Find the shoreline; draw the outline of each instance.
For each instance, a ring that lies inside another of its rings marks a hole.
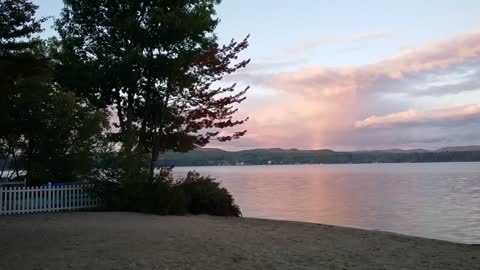
[[[294,223],[316,225],[341,229],[352,230],[365,231],[374,233],[378,233],[400,237],[413,238],[421,240],[434,241],[444,242],[452,244],[457,244],[469,246],[480,246],[480,243],[474,243],[458,242],[451,240],[432,238],[422,236],[405,234],[396,232],[377,229],[372,229],[361,227],[349,226],[335,225],[320,223],[310,222],[306,221],[292,220],[272,219],[266,218],[242,217],[242,219],[254,220],[263,221],[280,222],[285,223]]]
[[[160,216],[136,213],[110,212],[73,212],[0,217],[0,269],[205,269],[393,269],[474,269],[480,265],[480,246],[403,235],[396,233],[300,222],[249,218],[233,218],[202,216]]]
[[[458,163],[462,164],[467,163],[480,163],[480,159],[476,161],[439,161],[417,162],[367,162],[359,163],[361,162],[351,163],[301,163],[295,164],[297,163],[275,164],[242,164],[244,165],[235,164],[223,165],[225,164],[215,165],[181,165],[165,166],[168,167],[180,168],[199,167],[258,167],[265,166],[263,167],[276,166],[283,166],[316,165],[373,165],[388,164],[386,165],[395,164],[435,164]],[[163,167],[155,167],[158,169]]]

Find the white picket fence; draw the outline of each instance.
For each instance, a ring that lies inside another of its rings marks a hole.
[[[86,209],[95,208],[97,205],[97,200],[89,195],[87,189],[94,187],[89,184],[53,186],[49,183],[49,186],[27,187],[0,187],[0,215],[17,214],[40,212],[64,211]]]

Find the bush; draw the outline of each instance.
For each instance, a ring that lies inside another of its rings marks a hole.
[[[186,178],[175,184],[174,188],[177,194],[180,193],[184,195],[187,211],[192,214],[205,214],[221,216],[241,216],[241,212],[238,206],[234,202],[234,200],[230,193],[211,177],[202,177],[196,172],[189,172]]]
[[[206,214],[220,216],[241,216],[240,208],[234,203],[232,195],[213,178],[209,177],[203,177],[195,172],[189,172],[186,177],[175,181],[170,169],[161,169],[153,180],[147,180],[144,170],[139,170],[136,179],[125,178],[125,174],[118,170],[104,171],[91,182],[95,182],[95,189],[91,191],[102,201],[103,210],[112,211],[128,211],[152,213],[165,215]]]

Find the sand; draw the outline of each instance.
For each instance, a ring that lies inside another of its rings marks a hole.
[[[250,219],[213,217],[205,216],[169,217],[129,213],[74,212],[76,213],[46,214],[0,217],[0,270],[31,269],[87,269],[91,270],[102,269],[342,269],[406,269],[464,269],[473,270],[480,269],[480,247],[405,236],[389,233],[305,223]]]

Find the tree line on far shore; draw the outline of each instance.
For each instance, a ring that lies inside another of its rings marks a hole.
[[[239,60],[240,53],[248,47],[248,37],[238,42],[234,40],[224,45],[219,44],[215,30],[219,22],[215,9],[221,0],[148,1],[112,0],[65,0],[61,15],[55,22],[56,37],[40,38],[43,23],[48,19],[36,17],[37,6],[29,0],[3,0],[0,4],[0,159],[10,161],[2,163],[1,174],[12,164],[22,162],[28,184],[33,185],[53,181],[72,181],[83,179],[94,181],[108,207],[123,210],[143,210],[161,213],[201,212],[208,208],[207,213],[240,215],[228,191],[220,188],[214,180],[192,173],[180,182],[173,181],[170,170],[155,171],[157,156],[168,151],[183,152],[204,146],[212,140],[227,141],[239,138],[247,132],[237,128],[248,118],[236,119],[237,105],[244,100],[248,88],[239,89],[235,83],[227,84],[222,78],[245,67],[250,60]],[[164,195],[161,203],[158,198],[160,193]],[[13,174],[7,177],[21,177]]]
[[[409,163],[432,162],[467,162],[480,161],[480,151],[426,151],[412,152],[406,151],[402,152],[396,151],[391,152],[387,151],[351,152],[339,152],[328,150],[265,149],[247,150],[235,152],[230,152],[217,149],[202,149],[184,153],[178,153],[170,152],[165,154],[157,162],[159,166],[208,166],[231,165],[276,165],[299,164],[346,164],[353,163],[357,164],[370,163]]]

